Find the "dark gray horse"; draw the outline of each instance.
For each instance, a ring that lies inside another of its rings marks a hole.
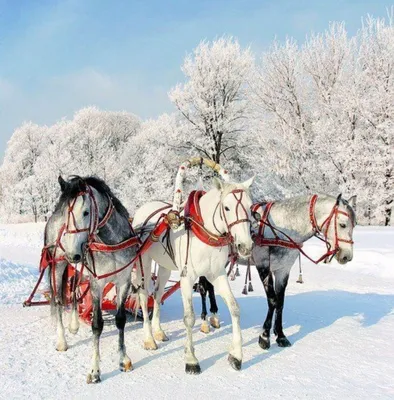
[[[117,302],[116,325],[119,331],[119,351],[120,359],[119,363],[121,371],[127,371],[132,369],[131,359],[127,356],[124,341],[124,330],[126,319],[125,308],[124,304],[131,285],[131,262],[137,253],[135,245],[138,241],[128,219],[128,212],[106,184],[100,178],[75,176],[66,181],[59,177],[59,183],[61,187],[61,195],[54,212],[48,221],[45,233],[45,245],[55,262],[53,267],[49,267],[49,272],[51,287],[52,309],[56,312],[58,337],[56,349],[60,351],[66,351],[67,347],[62,320],[62,309],[65,304],[64,300],[67,276],[67,265],[83,262],[84,273],[89,277],[93,304],[92,328],[93,334],[93,354],[92,365],[87,377],[87,383],[93,383],[100,382],[99,354],[99,341],[103,328],[103,322],[101,306],[104,286],[111,281],[115,284],[117,291]],[[76,333],[79,325],[75,299],[69,328],[72,333]],[[122,244],[121,249],[116,250],[110,246]]]
[[[336,198],[328,195],[318,195],[311,214],[311,196],[302,196],[276,202],[272,205],[267,220],[264,237],[270,239],[278,238],[288,242],[290,237],[295,243],[302,244],[320,232],[326,239],[331,249],[336,249],[335,257],[339,263],[345,264],[353,259],[353,245],[352,238],[355,221],[355,195],[347,201],[340,196]],[[268,349],[270,345],[270,334],[274,310],[276,315],[274,326],[274,331],[278,345],[282,347],[287,347],[291,344],[284,334],[282,324],[282,314],[286,289],[290,271],[299,254],[299,250],[277,246],[259,246],[255,245],[252,254],[252,263],[255,264],[267,296],[268,310],[262,333],[259,337],[259,345],[264,349]],[[218,327],[217,306],[213,286],[202,276],[198,284],[203,303],[201,331],[205,332],[209,331],[209,326],[206,321],[206,295],[209,294],[212,315],[210,321],[212,326]],[[259,220],[264,213],[265,205],[261,205],[256,211]],[[240,260],[239,265],[248,265],[244,260]],[[338,210],[337,217],[333,213],[334,209]],[[315,224],[311,219],[315,218]],[[268,225],[273,226],[272,230]]]

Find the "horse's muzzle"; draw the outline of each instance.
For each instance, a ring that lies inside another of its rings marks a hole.
[[[252,247],[249,247],[244,244],[238,244],[237,246],[237,250],[238,254],[242,257],[247,258],[251,255],[252,251]]]

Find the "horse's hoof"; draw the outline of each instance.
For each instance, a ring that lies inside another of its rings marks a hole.
[[[144,346],[143,346],[145,350],[157,350],[158,348],[157,344],[156,343],[153,339],[149,340],[144,342]]]
[[[285,337],[280,337],[282,338],[277,338],[276,341],[279,347],[289,347],[291,346],[291,342]]]
[[[205,321],[203,321],[200,328],[200,331],[206,334],[208,334],[210,332],[210,328],[209,324]]]
[[[60,352],[64,352],[68,350],[68,346],[67,343],[60,343],[62,344],[57,344],[56,349],[56,350]]]
[[[197,375],[201,373],[201,368],[199,364],[186,364],[185,369],[186,374]]]
[[[79,326],[75,327],[69,326],[68,329],[70,333],[74,335],[78,332],[79,328]]]
[[[90,372],[87,376],[87,384],[96,383],[100,383],[101,381],[101,379],[99,374],[90,374]]]
[[[210,317],[210,323],[213,328],[218,329],[220,328],[220,321],[218,317],[212,317],[214,316]]]
[[[169,340],[169,339],[164,332],[165,331],[159,331],[154,333],[154,338],[156,341],[160,341],[164,342]]]
[[[121,372],[128,372],[133,370],[133,366],[130,359],[126,361],[122,362],[119,364]]]
[[[239,360],[233,356],[234,355],[229,354],[228,358],[229,364],[230,362],[231,367],[237,371],[241,370],[242,362],[242,360]]]
[[[259,342],[258,340],[259,345],[262,349],[267,350],[270,348],[270,338],[262,335],[259,336]]]

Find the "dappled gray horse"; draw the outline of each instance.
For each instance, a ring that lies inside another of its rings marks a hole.
[[[117,290],[117,302],[116,325],[119,331],[119,344],[118,348],[120,357],[119,365],[122,371],[132,370],[131,360],[126,353],[126,348],[124,344],[124,330],[126,319],[125,308],[124,304],[131,285],[131,275],[132,261],[136,255],[136,246],[139,242],[128,220],[128,212],[118,199],[114,196],[110,189],[101,179],[94,177],[83,178],[76,176],[67,181],[59,177],[59,183],[61,187],[61,195],[54,212],[48,221],[45,234],[45,246],[49,251],[55,262],[49,268],[52,308],[56,312],[58,337],[57,350],[66,351],[67,347],[62,320],[62,309],[65,304],[64,299],[66,288],[65,282],[68,278],[66,265],[82,263],[80,277],[83,273],[89,275],[93,306],[92,326],[93,336],[93,354],[92,365],[87,377],[88,383],[100,382],[99,353],[99,341],[103,328],[103,321],[101,307],[103,289],[107,283],[113,282]],[[77,333],[79,323],[76,308],[75,294],[70,326],[71,333]]]
[[[255,243],[251,261],[255,264],[267,296],[268,310],[262,333],[259,337],[259,345],[264,349],[268,349],[270,345],[270,333],[274,311],[276,315],[274,326],[277,344],[283,348],[292,345],[284,334],[282,324],[282,314],[286,289],[290,271],[299,254],[299,250],[296,246],[292,248],[275,245],[275,241],[300,245],[314,236],[321,236],[328,245],[328,250],[321,259],[328,259],[334,255],[339,264],[345,264],[353,259],[353,229],[356,222],[354,209],[355,205],[355,195],[348,200],[343,199],[340,194],[337,198],[327,195],[313,196],[301,196],[273,203],[268,211],[265,203],[254,205],[254,215],[260,222],[260,226],[265,226],[264,233],[264,238],[272,241],[271,245],[264,245],[264,240],[260,241],[261,245],[256,245],[259,241],[259,229],[255,231],[254,239]],[[211,319],[211,324],[215,327],[217,307],[213,286],[204,278],[200,278],[199,283],[203,303],[202,324],[202,331],[207,331],[205,297],[208,292],[211,305],[211,312],[215,313]],[[247,265],[247,261],[239,260],[239,265]]]

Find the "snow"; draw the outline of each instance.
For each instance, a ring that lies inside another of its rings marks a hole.
[[[253,270],[253,284],[255,291],[247,296],[241,295],[243,276],[231,283],[240,305],[244,345],[244,359],[242,372],[232,371],[227,362],[227,349],[230,343],[231,327],[229,313],[219,299],[221,328],[207,335],[200,332],[198,317],[194,331],[196,353],[203,371],[198,377],[184,374],[183,351],[185,335],[182,317],[182,303],[178,292],[168,299],[162,309],[163,326],[170,338],[170,342],[160,343],[158,351],[145,351],[142,347],[143,334],[141,323],[130,320],[126,327],[126,344],[135,369],[127,374],[118,371],[117,330],[112,319],[106,321],[101,343],[101,356],[102,384],[86,385],[85,379],[90,363],[91,351],[90,328],[84,324],[76,336],[67,333],[70,349],[63,354],[55,351],[56,334],[47,307],[22,308],[21,302],[29,293],[37,276],[37,268],[42,242],[43,224],[21,224],[17,225],[0,225],[0,311],[3,316],[0,326],[0,398],[59,399],[113,398],[164,399],[212,399],[222,397],[229,399],[259,398],[282,399],[372,399],[394,399],[394,346],[392,338],[394,323],[394,228],[357,227],[354,234],[355,246],[353,261],[345,266],[336,264],[315,266],[303,259],[304,285],[295,284],[299,270],[294,267],[290,278],[284,313],[285,333],[293,344],[292,348],[278,348],[272,336],[272,347],[267,351],[261,350],[257,343],[266,310],[266,303],[261,283]],[[311,241],[304,247],[309,254],[317,255],[321,249],[319,242]],[[200,314],[200,302],[197,293],[194,298],[196,314]]]

